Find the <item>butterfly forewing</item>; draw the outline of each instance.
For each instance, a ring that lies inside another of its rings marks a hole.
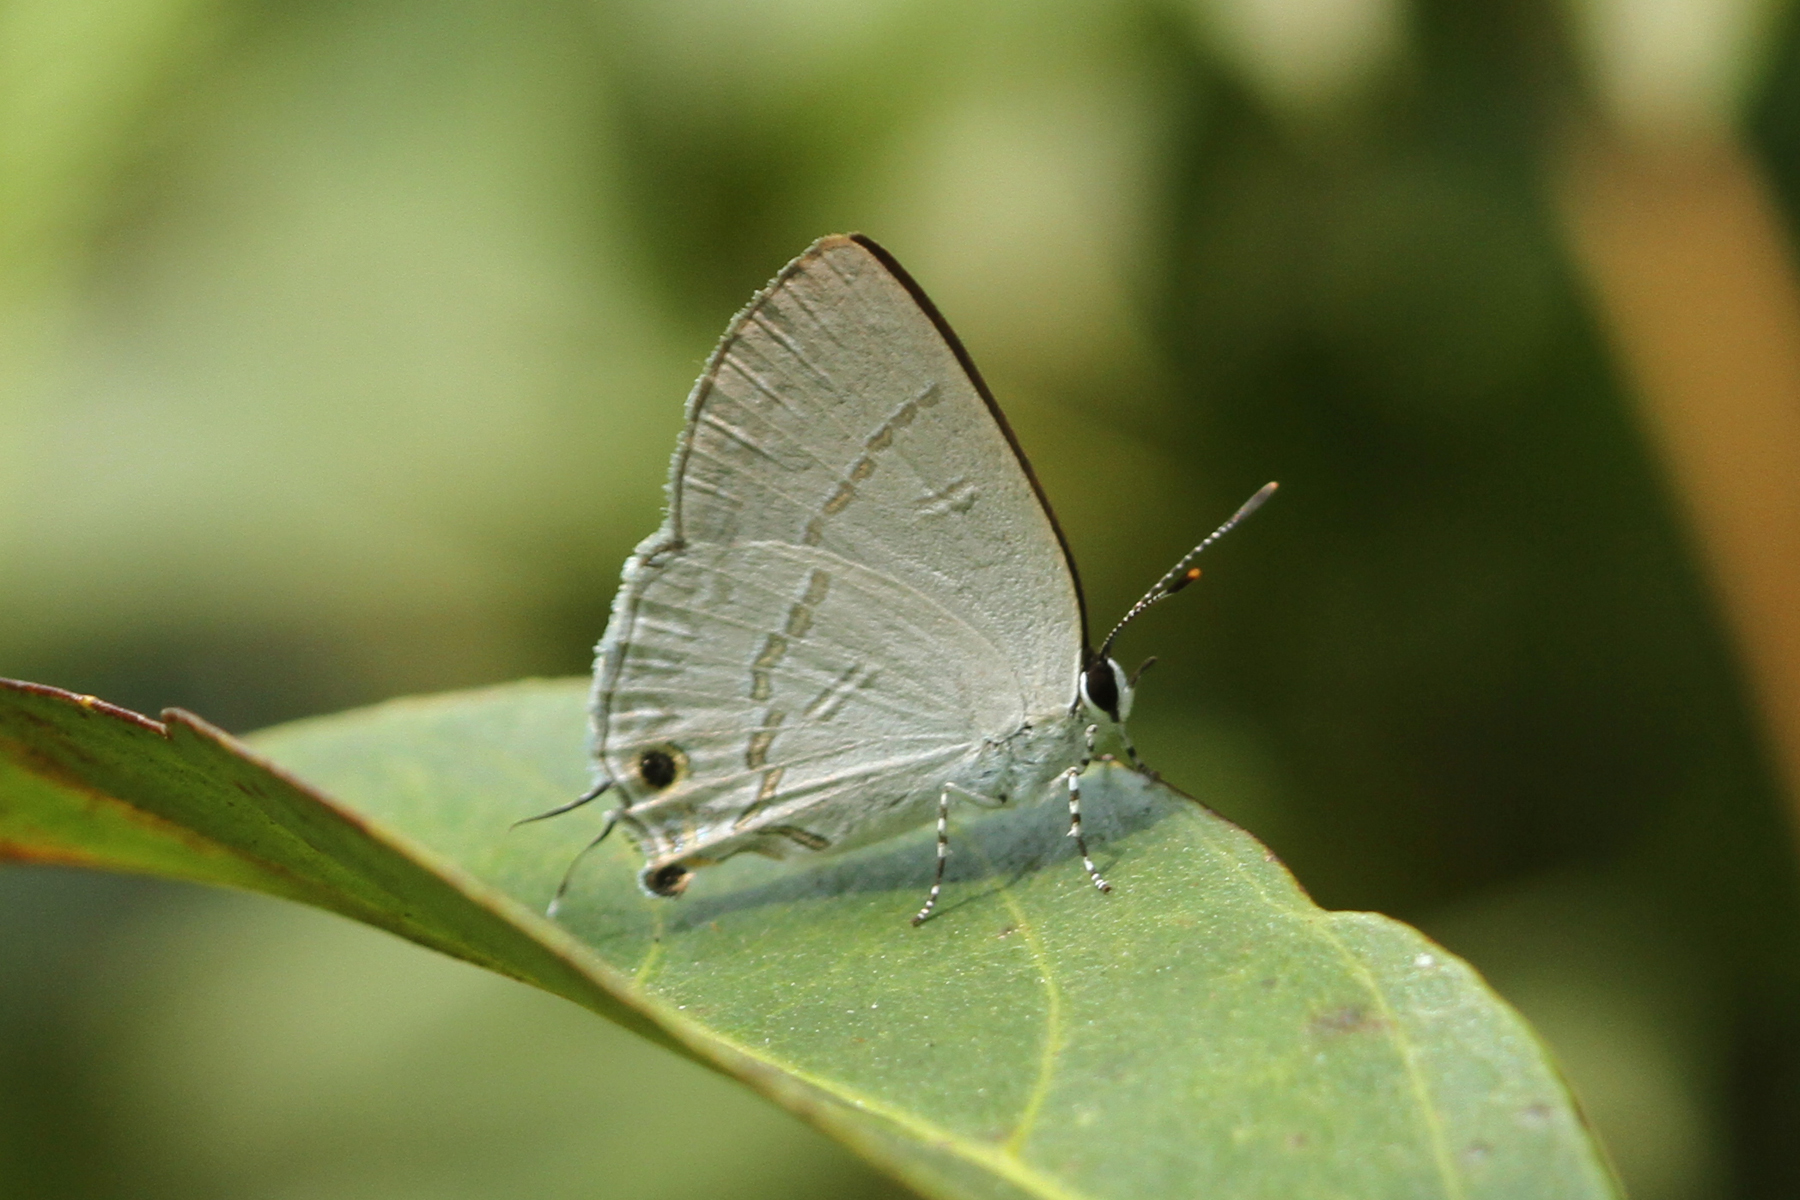
[[[836,848],[912,823],[958,766],[1035,714],[1067,706],[1083,650],[1079,594],[1058,533],[1004,427],[933,311],[882,251],[850,237],[821,240],[736,317],[690,399],[688,424],[675,456],[666,525],[631,558],[599,658],[594,706],[597,753],[630,802],[626,821],[652,853]]]

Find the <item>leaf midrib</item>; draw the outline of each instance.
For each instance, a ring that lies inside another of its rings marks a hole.
[[[929,1122],[835,1082],[829,1082],[762,1049],[754,1049],[705,1025],[679,1018],[712,1042],[784,1073],[857,1110],[878,1115],[913,1136],[960,1155],[965,1161],[993,1172],[1047,1200],[1094,1200],[1086,1193],[1071,1191],[1029,1167],[1019,1153],[1049,1092],[1056,1059],[1062,1047],[1061,1025],[1062,996],[1041,938],[1009,884],[1003,883],[998,891],[1025,939],[1047,992],[1046,1030],[1037,1077],[1020,1111],[1015,1128],[998,1150],[988,1143],[972,1140],[947,1128]],[[652,944],[635,971],[632,985],[648,1000],[646,984],[662,961],[664,925],[662,906],[652,906],[654,929]]]

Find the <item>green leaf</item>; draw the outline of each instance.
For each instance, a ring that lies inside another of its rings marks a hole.
[[[702,872],[680,901],[645,898],[634,884],[637,856],[618,838],[581,860],[560,925],[538,916],[573,857],[601,828],[603,804],[515,830],[513,822],[566,801],[587,783],[583,685],[570,680],[403,702],[283,727],[256,737],[257,750],[343,801],[299,785],[194,718],[169,712],[164,726],[85,699],[21,685],[0,693],[0,854],[153,872],[274,892],[346,913],[560,993],[734,1075],[812,1120],[928,1194],[961,1197],[1603,1197],[1617,1194],[1609,1172],[1539,1042],[1471,969],[1408,927],[1377,915],[1320,911],[1255,839],[1173,790],[1105,765],[1083,780],[1090,825],[1113,895],[1096,894],[1071,856],[1059,805],[960,815],[941,915],[916,930],[907,923],[930,879],[929,830],[807,868],[741,859]]]

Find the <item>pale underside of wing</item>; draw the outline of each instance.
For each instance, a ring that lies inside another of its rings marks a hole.
[[[820,549],[754,542],[725,549],[698,547],[668,563],[642,593],[622,677],[611,693],[608,751],[629,777],[633,755],[651,747],[672,747],[686,764],[680,779],[631,807],[627,823],[655,856],[684,852],[744,837],[763,852],[839,849],[915,824],[948,779],[967,784],[985,749],[1019,729],[1025,719],[1022,696],[1000,653],[958,616],[906,586]],[[929,648],[923,653],[889,654],[893,646]]]
[[[671,475],[669,520],[630,560],[597,665],[594,717],[600,764],[627,794],[627,822],[653,855],[717,844],[762,829],[810,850],[876,835],[884,813],[902,820],[1034,716],[1068,709],[1083,649],[1079,595],[1058,533],[1000,422],[931,315],[877,252],[842,236],[818,242],[737,317],[695,390]],[[645,783],[638,756],[659,746],[686,760],[682,778],[668,787]]]

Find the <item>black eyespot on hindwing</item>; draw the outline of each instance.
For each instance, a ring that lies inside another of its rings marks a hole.
[[[685,757],[672,747],[653,747],[641,751],[637,756],[635,766],[640,779],[652,790],[661,791],[672,785],[681,775]]]
[[[691,871],[679,863],[669,863],[646,873],[643,878],[644,887],[653,894],[661,896],[674,896],[680,894],[686,888],[691,876]]]

